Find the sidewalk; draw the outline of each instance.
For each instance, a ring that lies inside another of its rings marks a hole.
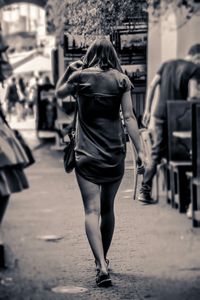
[[[62,163],[62,152],[51,151],[49,144],[35,150],[36,164],[26,170],[30,184],[30,189],[18,194],[12,195],[3,224],[3,235],[6,249],[8,269],[0,272],[0,300],[53,300],[72,299],[96,300],[127,299],[184,300],[200,300],[200,261],[199,257],[200,241],[200,230],[192,228],[191,221],[162,201],[157,205],[144,205],[132,199],[133,170],[129,169],[130,159],[130,153],[128,153],[127,162],[128,167],[116,199],[115,211],[116,215],[116,228],[112,245],[109,254],[112,269],[111,274],[114,285],[107,289],[100,289],[96,287],[94,262],[84,232],[84,217],[81,197],[76,182],[74,173],[64,174]],[[58,286],[65,286],[69,288],[66,294],[58,293],[51,289]],[[46,241],[42,239],[46,235],[54,235],[59,239],[56,241]],[[31,143],[32,147],[36,141],[32,139]]]

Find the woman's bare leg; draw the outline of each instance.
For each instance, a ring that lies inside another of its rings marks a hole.
[[[84,206],[85,214],[85,224],[86,234],[96,262],[100,269],[103,273],[107,274],[107,266],[105,261],[101,233],[99,224],[100,216],[100,186],[88,181],[78,174],[76,172],[76,176],[82,196]]]
[[[101,192],[101,232],[103,245],[104,253],[104,257],[106,258],[112,239],[114,231],[115,223],[114,207],[114,203],[115,197],[121,182],[121,180],[118,181],[113,183],[107,184],[102,185]]]

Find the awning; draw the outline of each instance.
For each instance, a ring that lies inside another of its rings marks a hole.
[[[15,69],[14,69],[13,73],[16,74],[30,73],[33,72],[33,73],[38,72],[51,72],[52,68],[51,67],[51,58],[49,58],[45,56],[40,55],[36,56],[29,61],[20,66]]]

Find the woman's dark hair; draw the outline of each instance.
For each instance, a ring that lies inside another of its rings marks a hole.
[[[121,72],[123,72],[116,52],[112,44],[108,39],[104,38],[102,39],[98,39],[93,42],[88,49],[85,56],[83,60],[83,68],[87,68],[95,66],[99,66],[101,69],[105,70],[111,68],[116,69]]]

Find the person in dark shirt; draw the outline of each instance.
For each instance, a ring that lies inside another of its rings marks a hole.
[[[5,97],[7,100],[7,112],[9,117],[9,119],[11,115],[13,110],[15,109],[16,104],[19,100],[19,96],[18,94],[16,82],[16,78],[14,77],[13,76],[11,83],[8,85],[6,93],[6,97]]]
[[[157,202],[151,197],[152,181],[156,171],[156,165],[160,162],[161,158],[166,156],[167,148],[167,131],[167,100],[186,100],[189,96],[189,83],[191,80],[195,81],[199,81],[200,75],[200,66],[197,62],[200,54],[200,44],[195,44],[189,49],[188,56],[184,59],[174,59],[163,63],[157,72],[149,88],[147,95],[145,111],[143,117],[143,125],[150,128],[152,133],[152,145],[151,158],[146,167],[143,181],[138,200],[148,204],[154,204]],[[158,85],[159,87],[159,96],[155,98],[155,92]]]
[[[19,97],[19,100],[17,104],[17,109],[18,121],[27,119],[26,118],[26,108],[25,110],[27,99],[27,95],[26,86],[23,78],[21,77],[20,77],[17,84],[17,89]]]

